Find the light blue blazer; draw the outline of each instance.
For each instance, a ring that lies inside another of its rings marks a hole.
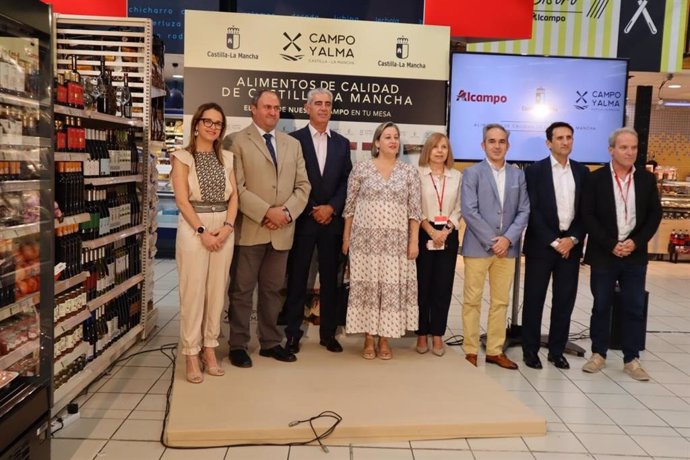
[[[464,170],[461,191],[461,213],[466,223],[466,227],[462,247],[462,255],[472,257],[489,257],[493,255],[491,248],[493,244],[492,239],[498,236],[504,236],[512,242],[508,252],[508,257],[518,257],[521,236],[528,223],[530,209],[530,205],[523,171],[511,165],[506,165],[504,204],[501,208],[497,187],[490,164],[485,160]]]

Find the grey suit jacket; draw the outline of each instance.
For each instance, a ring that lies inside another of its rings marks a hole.
[[[529,219],[530,205],[523,171],[511,165],[506,165],[504,203],[501,207],[495,179],[487,159],[464,170],[461,191],[461,213],[466,223],[461,255],[472,257],[489,257],[493,255],[491,249],[493,237],[504,236],[512,242],[508,252],[508,257],[519,257],[519,245],[520,239]]]
[[[292,246],[296,220],[305,208],[311,188],[307,175],[300,143],[292,137],[284,133],[276,131],[277,171],[264,141],[253,123],[247,127],[230,135],[230,148],[235,156],[235,166],[240,212],[236,221],[236,245],[247,246],[270,243],[277,250],[289,250]],[[261,224],[269,208],[274,206],[285,206],[289,211],[293,220],[290,224],[283,228],[272,231]]]

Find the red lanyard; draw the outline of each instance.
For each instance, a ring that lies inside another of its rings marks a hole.
[[[624,204],[624,213],[626,223],[628,218],[628,201],[630,186],[632,182],[633,177],[632,176],[632,172],[629,176],[629,180],[627,181],[626,192],[624,193],[618,176],[614,172],[614,177],[616,181],[621,198]]]
[[[442,206],[445,193],[445,189],[446,179],[444,174],[443,178],[443,184],[442,191],[440,195],[439,194],[435,181],[433,177],[433,174],[430,174],[430,176],[436,195],[439,208],[439,215],[443,215]]]

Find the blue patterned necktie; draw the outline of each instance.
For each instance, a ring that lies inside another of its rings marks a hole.
[[[263,136],[265,140],[267,148],[269,152],[274,163],[274,165],[277,169],[277,161],[276,154],[275,150],[271,141],[272,136],[269,132],[263,135]]]

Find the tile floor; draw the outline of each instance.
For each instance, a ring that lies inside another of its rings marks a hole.
[[[493,377],[523,402],[546,418],[548,433],[543,437],[484,439],[465,439],[331,447],[328,456],[316,447],[290,447],[215,448],[191,451],[167,449],[159,442],[164,414],[165,398],[171,375],[170,361],[158,351],[130,358],[92,386],[87,394],[80,396],[81,420],[55,434],[52,445],[53,459],[149,459],[310,460],[314,459],[349,460],[523,460],[557,460],[690,459],[690,294],[690,263],[651,262],[647,281],[650,298],[646,350],[642,355],[642,363],[652,377],[651,382],[635,382],[623,373],[621,353],[612,350],[603,373],[588,375],[579,370],[586,359],[569,356],[572,369],[563,372],[548,364],[542,348],[543,370],[537,371],[522,365],[517,373],[480,363],[480,369]],[[177,278],[174,260],[157,260],[155,267],[155,302],[160,312],[158,330],[146,343],[135,346],[132,352],[177,342],[179,328]],[[589,288],[589,269],[582,266],[579,291],[571,332],[586,330],[592,300]],[[461,333],[462,261],[459,257],[453,303],[449,321],[449,334]],[[462,352],[454,347],[443,359],[461,359]],[[507,354],[521,363],[521,350],[512,347]],[[578,344],[589,350],[589,340],[579,340]]]

